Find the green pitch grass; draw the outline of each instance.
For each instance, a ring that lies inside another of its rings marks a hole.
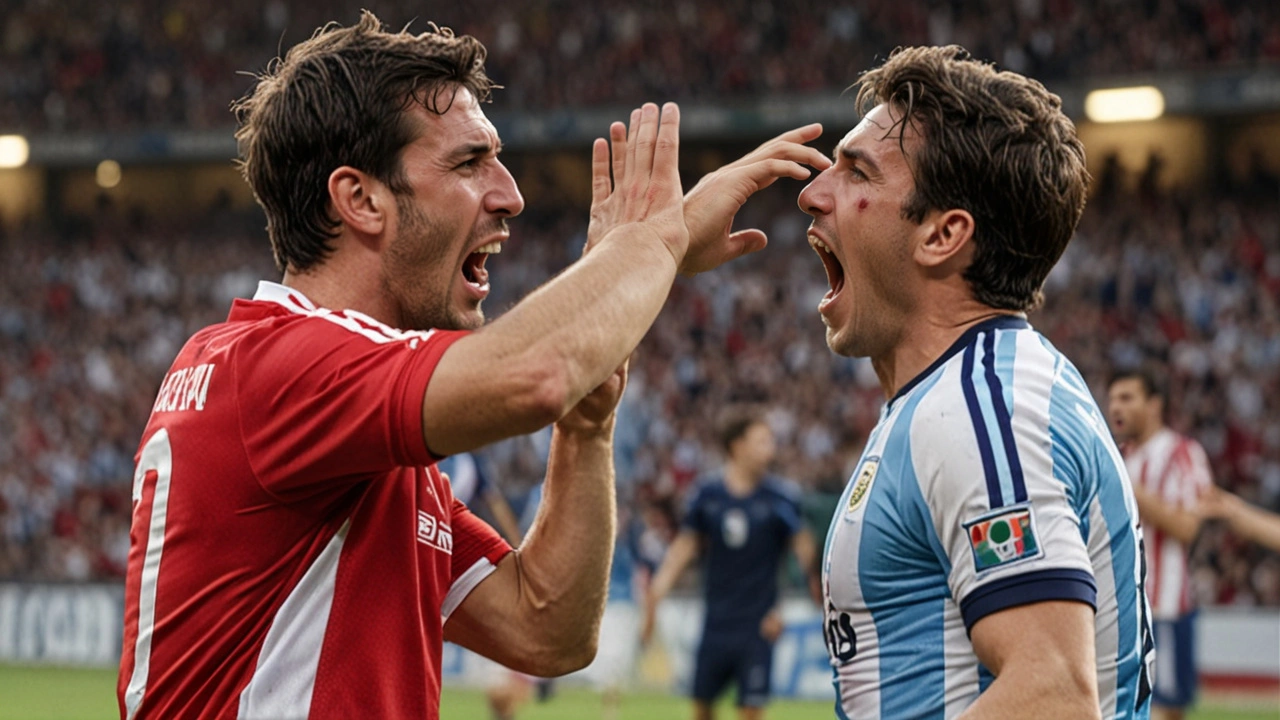
[[[111,670],[54,668],[0,665],[0,720],[106,720],[119,717],[115,696],[115,672]],[[545,704],[531,703],[519,715],[519,720],[599,720],[602,716],[601,697],[597,694],[583,689],[565,688]],[[623,696],[617,720],[680,720],[690,716],[688,702],[683,698],[660,694],[632,693]],[[442,700],[441,715],[447,720],[490,720],[482,693],[447,689]],[[1280,715],[1280,706],[1254,703],[1252,709],[1232,709],[1205,705],[1188,716],[1193,720],[1276,720]],[[772,705],[767,715],[770,720],[813,720],[832,717],[832,705],[827,702],[778,701]],[[735,717],[727,702],[718,717],[730,720]]]

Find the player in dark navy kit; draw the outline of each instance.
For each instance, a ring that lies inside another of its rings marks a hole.
[[[656,607],[688,565],[701,554],[704,558],[705,623],[697,654],[692,694],[696,720],[713,718],[713,702],[731,681],[737,683],[739,716],[743,720],[760,719],[769,696],[773,645],[783,628],[778,602],[778,571],[788,547],[812,579],[816,553],[812,535],[803,527],[796,489],[767,471],[776,449],[771,429],[759,416],[738,411],[722,426],[721,439],[727,458],[723,474],[702,481],[694,492],[680,530],[654,577],[645,601],[642,643],[647,643],[653,632]]]

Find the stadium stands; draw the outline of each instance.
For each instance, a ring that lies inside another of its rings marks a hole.
[[[542,109],[630,103],[642,97],[727,100],[769,93],[804,93],[841,87],[896,45],[961,43],[977,55],[1046,81],[1174,70],[1239,69],[1280,62],[1280,5],[1242,0],[1150,0],[1138,3],[1107,0],[931,1],[865,0],[857,3],[798,0],[780,7],[751,0],[712,3],[666,0],[641,6],[582,0],[543,0],[498,6],[485,1],[407,11],[402,3],[375,0],[364,4],[392,24],[420,13],[417,27],[433,19],[481,38],[490,46],[490,74],[505,87],[503,109]],[[252,80],[236,72],[261,72],[277,47],[289,47],[325,21],[354,22],[354,5],[328,0],[307,3],[249,0],[197,3],[126,0],[118,2],[20,0],[7,6],[0,50],[0,126],[25,132],[112,132],[170,127],[201,128],[229,126],[228,103],[248,89]]]

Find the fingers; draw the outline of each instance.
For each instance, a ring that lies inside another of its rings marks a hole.
[[[628,129],[626,147],[627,151],[626,158],[626,164],[628,172],[634,174],[637,168],[636,161],[641,115],[641,109],[634,109],[631,114]]]
[[[833,162],[831,158],[812,147],[796,143],[786,142],[763,147],[745,158],[744,161],[750,162],[765,158],[785,160],[808,165],[821,171],[831,166]]]
[[[612,146],[613,174],[614,187],[625,179],[627,152],[627,126],[620,122],[613,122],[610,127],[610,139]]]
[[[592,163],[591,204],[595,206],[607,200],[611,192],[611,187],[609,163],[609,149],[608,144],[603,138],[597,138],[594,142],[592,148]]]
[[[807,143],[821,136],[823,129],[821,123],[813,123],[783,133],[778,136],[769,142],[781,141],[799,143]]]
[[[663,105],[657,133],[654,162],[654,173],[662,177],[678,177],[679,122],[680,118],[678,106],[674,103],[668,102]]]
[[[659,108],[654,103],[646,103],[642,106],[639,126],[634,141],[634,154],[628,161],[628,169],[634,176],[639,183],[646,187],[653,170],[655,148],[657,143],[659,124]]]
[[[742,172],[757,183],[756,190],[762,189],[783,176],[802,181],[808,179],[812,174],[811,170],[797,162],[779,159],[767,159],[744,167],[738,172]]]

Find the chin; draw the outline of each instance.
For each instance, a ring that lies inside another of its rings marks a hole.
[[[826,330],[826,341],[829,348],[836,354],[847,357],[860,357],[868,355],[864,352],[860,352],[856,342],[850,336],[848,329],[834,328],[828,326]]]

